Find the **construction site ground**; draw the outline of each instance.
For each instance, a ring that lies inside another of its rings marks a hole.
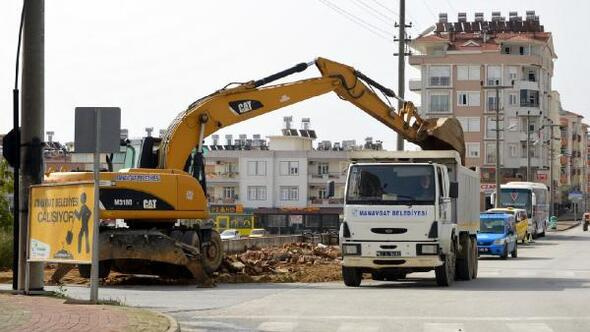
[[[300,242],[296,243],[286,244],[280,247],[252,249],[240,254],[226,255],[219,271],[214,274],[211,282],[200,286],[213,286],[217,283],[248,283],[265,282],[276,283],[303,282],[307,283],[335,281],[341,280],[341,263],[339,247]],[[163,285],[196,284],[193,280],[184,280],[164,279],[152,276],[136,275],[128,275],[115,272],[111,272],[107,278],[101,280],[101,285],[107,286],[126,285]],[[74,268],[61,279],[61,284],[74,285],[88,285],[90,280],[80,276],[78,270]],[[45,269],[45,275],[44,279],[46,285],[57,285],[51,278],[57,266],[49,263]],[[9,283],[12,279],[12,270],[0,271],[0,283]]]

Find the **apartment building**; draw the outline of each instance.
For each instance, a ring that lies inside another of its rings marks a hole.
[[[527,11],[524,19],[515,12],[510,12],[508,20],[498,12],[493,12],[490,20],[486,20],[483,13],[475,13],[474,21],[468,21],[466,13],[459,13],[457,22],[449,22],[447,15],[441,14],[433,32],[415,39],[410,45],[416,52],[409,57],[409,64],[420,70],[421,79],[409,81],[410,90],[420,95],[420,113],[426,117],[442,117],[455,116],[461,123],[465,132],[467,166],[476,166],[481,168],[482,195],[487,197],[495,190],[496,136],[496,110],[499,105],[501,182],[528,179],[549,184],[549,169],[550,147],[543,142],[551,136],[549,120],[555,117],[551,101],[551,82],[553,74],[553,63],[557,56],[554,50],[551,33],[545,31],[534,11]],[[498,90],[499,99],[493,86],[507,87]]]
[[[588,125],[582,123],[583,116],[563,109],[560,113],[560,146],[561,146],[559,158],[560,162],[560,183],[558,196],[562,206],[570,203],[567,198],[569,193],[574,192],[578,192],[587,193],[586,189],[588,182],[587,159],[588,161]]]
[[[225,205],[241,205],[245,214],[253,214],[258,224],[275,233],[286,233],[295,232],[305,229],[337,229],[340,215],[342,211],[346,173],[349,163],[349,152],[365,149],[378,150],[383,149],[380,141],[373,142],[372,138],[368,138],[362,147],[353,140],[338,142],[321,141],[314,147],[315,131],[308,129],[307,118],[301,130],[292,129],[288,118],[282,135],[269,136],[267,141],[254,134],[250,139],[245,134],[234,140],[232,135],[227,135],[225,144],[221,144],[219,136],[213,135],[211,144],[207,146],[209,150],[206,155],[206,172],[208,200],[213,209]],[[326,185],[328,181],[335,181],[335,197],[326,198]]]

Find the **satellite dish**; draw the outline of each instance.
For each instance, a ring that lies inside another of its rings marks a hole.
[[[430,33],[436,29],[436,25],[433,25],[429,27],[419,34],[417,38],[419,38]]]

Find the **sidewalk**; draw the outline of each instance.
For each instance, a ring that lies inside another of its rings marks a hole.
[[[66,304],[64,299],[42,296],[28,296],[4,294],[0,293],[0,331],[58,331],[62,332],[79,331],[99,332],[118,331],[152,331],[157,332],[178,331],[178,325],[172,318],[152,311],[122,306],[106,305]]]
[[[570,229],[577,226],[581,224],[580,220],[561,220],[557,221],[556,229],[549,229],[547,230],[551,232],[556,231],[562,231]]]

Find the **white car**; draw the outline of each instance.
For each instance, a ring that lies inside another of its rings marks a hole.
[[[233,240],[240,239],[240,234],[238,230],[232,229],[226,229],[228,230],[224,230],[220,235],[220,236],[222,240]]]

